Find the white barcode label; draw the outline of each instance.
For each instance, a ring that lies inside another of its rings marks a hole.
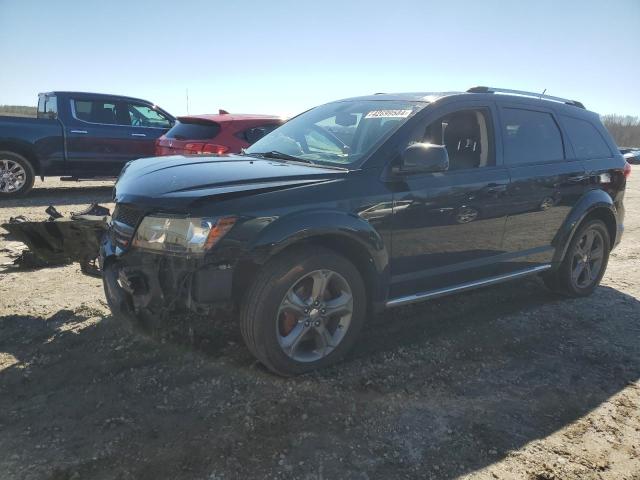
[[[405,118],[409,116],[412,112],[412,110],[378,110],[374,111],[370,111],[364,118]]]

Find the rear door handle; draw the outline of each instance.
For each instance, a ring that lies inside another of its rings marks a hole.
[[[88,131],[84,130],[70,130],[70,133],[81,134],[88,134]]]
[[[593,175],[588,174],[584,174],[582,175],[578,175],[569,177],[568,179],[570,182],[577,183],[584,181],[590,178]]]
[[[140,137],[146,137],[146,134],[142,133],[132,133],[131,136]]]

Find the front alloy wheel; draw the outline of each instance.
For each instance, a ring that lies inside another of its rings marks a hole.
[[[247,346],[257,359],[273,372],[283,375],[294,375],[330,365],[339,360],[353,345],[364,322],[367,308],[366,291],[363,280],[357,268],[346,258],[328,249],[313,245],[299,246],[279,255],[266,264],[254,280],[243,301],[240,313],[241,332]]]
[[[337,347],[345,336],[350,326],[353,310],[353,298],[350,286],[340,274],[331,270],[316,270],[304,276],[291,287],[281,302],[277,317],[276,326],[279,344],[287,356],[298,362],[313,362],[327,356]]]

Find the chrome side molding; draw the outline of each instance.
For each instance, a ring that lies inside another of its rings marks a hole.
[[[394,307],[422,301],[439,297],[454,293],[499,283],[525,276],[532,275],[552,268],[550,264],[546,264],[502,275],[466,283],[444,288],[391,299],[386,302],[386,307]]]

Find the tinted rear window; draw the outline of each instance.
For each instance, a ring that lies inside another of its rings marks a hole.
[[[596,128],[589,122],[584,120],[571,117],[563,116],[562,121],[573,146],[578,159],[602,158],[609,157],[611,153],[606,143]]]
[[[178,121],[167,133],[165,137],[178,140],[201,140],[212,139],[219,133],[220,129],[219,124],[210,122],[194,123]]]
[[[553,117],[549,113],[512,108],[505,108],[502,112],[503,129],[502,130],[506,160],[508,164],[518,164],[537,163],[562,160],[564,156],[564,149],[560,131]]]

